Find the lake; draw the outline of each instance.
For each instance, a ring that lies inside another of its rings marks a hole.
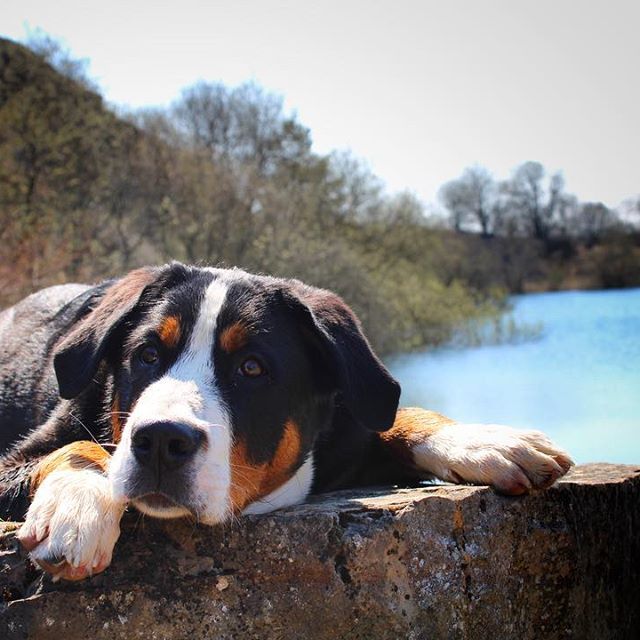
[[[603,461],[640,464],[640,289],[598,291],[570,291],[513,296],[514,318],[519,322],[543,324],[541,336],[529,342],[463,349],[446,348],[394,357],[386,361],[403,388],[401,405],[416,405],[435,410],[460,421],[501,423],[520,427],[541,429],[570,452],[577,462]]]

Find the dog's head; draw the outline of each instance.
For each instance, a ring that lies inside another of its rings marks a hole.
[[[173,263],[165,267],[136,270],[112,285],[57,347],[54,363],[62,398],[71,398],[82,395],[92,385],[104,385],[112,439],[117,445],[108,471],[115,495],[130,501],[142,512],[158,517],[178,517],[189,514],[206,523],[221,522],[234,512],[266,510],[298,501],[307,495],[313,479],[312,449],[319,431],[330,428],[335,405],[342,405],[363,429],[385,430],[391,426],[397,409],[399,386],[372,352],[352,311],[337,295],[293,281],[253,275],[239,270],[196,268]]]

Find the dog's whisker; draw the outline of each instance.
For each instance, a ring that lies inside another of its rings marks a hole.
[[[244,480],[248,486],[251,490],[256,491],[259,489],[259,485],[249,479],[238,474],[240,480]],[[247,488],[236,483],[231,484],[232,490],[235,489],[244,490]]]
[[[89,435],[93,441],[101,447],[102,445],[96,438],[88,427],[84,424],[82,420],[76,416],[73,412],[69,411],[69,416],[75,420]]]

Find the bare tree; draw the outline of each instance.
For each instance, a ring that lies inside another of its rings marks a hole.
[[[457,231],[462,230],[463,226],[469,221],[480,228],[483,237],[489,237],[493,232],[497,191],[496,184],[492,176],[484,167],[474,166],[465,170],[460,178],[446,183],[441,189],[439,195],[440,199],[449,212],[453,227]]]
[[[588,202],[580,205],[571,218],[569,231],[571,235],[583,241],[587,247],[591,247],[602,241],[607,233],[618,227],[621,223],[616,213],[601,202]]]
[[[308,130],[291,117],[284,114],[282,97],[266,92],[254,83],[246,83],[235,88],[230,88],[218,83],[201,82],[184,91],[181,100],[174,105],[173,114],[186,139],[197,149],[209,151],[212,161],[229,165],[252,165],[260,175],[273,175],[284,164],[305,158],[309,155],[311,144]]]
[[[376,219],[380,216],[380,204],[382,199],[383,185],[379,178],[372,173],[368,165],[348,152],[333,152],[329,158],[328,171],[328,177],[331,182],[334,193],[334,201],[344,218],[359,220]]]
[[[529,161],[519,166],[515,171],[512,178],[501,185],[501,190],[505,199],[503,206],[509,215],[521,218],[525,224],[526,230],[535,238],[542,241],[547,241],[569,203],[569,197],[564,191],[564,179],[559,172],[548,177],[542,163]]]

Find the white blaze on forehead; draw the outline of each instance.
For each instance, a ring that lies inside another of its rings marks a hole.
[[[213,362],[213,351],[218,316],[225,299],[228,289],[221,281],[216,279],[210,283],[205,291],[187,347],[163,377],[148,387],[141,395],[132,413],[132,417],[140,410],[144,408],[146,413],[162,411],[164,418],[183,418],[190,424],[208,423],[228,426],[227,413],[222,404],[216,384]]]
[[[222,521],[229,513],[231,422],[216,384],[213,362],[213,351],[218,316],[229,288],[218,278],[209,284],[204,294],[188,345],[183,353],[165,375],[145,389],[136,403],[124,429],[121,442],[113,458],[110,471],[115,492],[127,492],[127,478],[135,473],[136,463],[131,451],[131,433],[137,426],[162,421],[177,421],[201,430],[206,434],[206,444],[190,463],[191,507],[195,509],[200,520],[207,523]]]
[[[216,279],[211,282],[206,290],[201,304],[196,322],[193,329],[188,349],[188,355],[195,357],[205,357],[210,360],[212,353],[213,343],[218,316],[226,297],[229,288],[220,280]]]

